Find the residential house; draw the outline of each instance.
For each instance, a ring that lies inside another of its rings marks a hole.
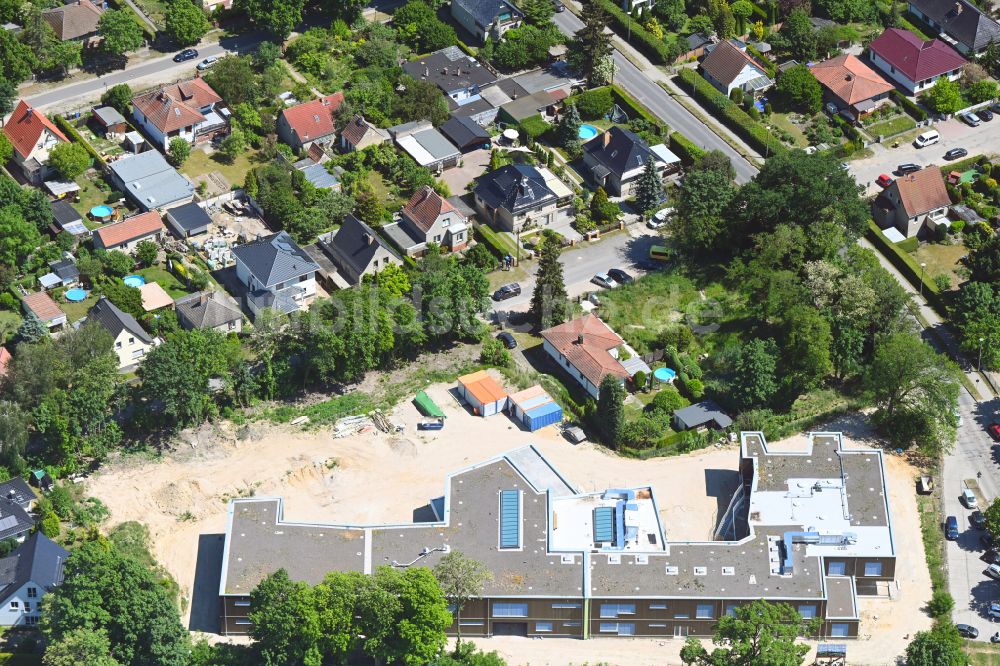
[[[175,306],[179,324],[186,329],[213,329],[225,334],[242,332],[243,314],[237,305],[229,300],[227,296],[217,291],[209,291],[192,294],[181,298],[175,302]]]
[[[42,11],[42,17],[53,30],[57,38],[62,41],[88,41],[98,34],[98,24],[103,11],[100,7],[89,0],[76,0],[63,5]]]
[[[485,128],[470,118],[452,114],[446,122],[441,125],[440,130],[443,135],[463,153],[486,148],[491,144],[491,135]]]
[[[708,35],[699,32],[694,33],[682,39],[681,44],[686,48],[686,52],[679,56],[676,61],[680,62],[690,60],[701,58],[705,53],[706,47],[716,42]]]
[[[113,348],[119,360],[119,370],[129,369],[137,365],[158,343],[156,339],[147,333],[133,316],[123,311],[102,295],[88,313],[87,320],[94,322],[108,331],[114,341]]]
[[[633,15],[637,15],[636,12],[644,13],[653,9],[655,5],[655,0],[620,0],[620,5],[621,9]]]
[[[732,40],[726,40],[716,45],[700,64],[702,76],[721,92],[728,96],[735,89],[756,95],[771,87],[774,83],[763,66],[746,53],[746,46],[741,42],[739,46]]]
[[[86,235],[90,233],[86,226],[84,225],[82,215],[69,203],[62,200],[56,200],[49,203],[58,231],[65,231],[76,236]]]
[[[894,86],[888,82],[854,55],[845,54],[813,65],[811,71],[823,88],[826,101],[835,104],[839,110],[846,111],[856,119],[861,119],[880,106],[880,102],[887,100]]]
[[[3,126],[3,132],[13,147],[13,161],[21,170],[25,179],[33,185],[38,185],[52,176],[56,171],[47,165],[49,153],[57,144],[69,141],[65,136],[45,115],[29,106],[24,100],[20,100],[9,119]]]
[[[992,41],[1000,44],[1000,24],[973,4],[965,0],[908,0],[909,11],[939,33],[938,35],[964,55],[968,56],[982,53]]]
[[[962,66],[966,63],[965,59],[944,42],[938,39],[924,41],[910,31],[896,28],[889,28],[869,44],[869,58],[874,66],[902,88],[909,95],[915,95],[929,88],[941,77],[956,82],[961,76]]]
[[[480,100],[483,91],[497,81],[497,76],[474,58],[466,54],[454,45],[415,60],[404,62],[402,66],[405,72],[416,80],[430,81],[441,89],[452,105],[462,107]]]
[[[333,144],[336,137],[334,116],[344,100],[344,92],[339,92],[284,109],[279,113],[276,123],[276,127],[279,138],[293,149],[296,154],[314,144],[324,146]]]
[[[202,0],[202,5],[205,10],[210,13],[214,13],[218,10],[223,9],[227,10],[232,8],[233,4],[233,0]]]
[[[292,164],[291,166],[302,173],[305,180],[318,189],[329,189],[339,193],[342,188],[339,178],[326,167],[325,162],[317,162],[311,155]],[[342,174],[344,170],[340,167],[334,167],[334,171],[338,174]]]
[[[653,161],[661,181],[666,175],[680,170],[680,160],[661,144],[657,146],[664,151],[659,154],[653,151],[643,139],[628,129],[615,126],[600,134],[583,145],[583,161],[594,181],[610,195],[618,197],[628,197],[635,194],[635,187],[649,160]],[[674,156],[664,159],[660,154]]]
[[[509,164],[479,178],[473,191],[476,210],[481,220],[502,231],[518,232],[526,227],[536,226],[543,227],[550,226],[568,219],[570,212],[568,207],[572,199],[572,191],[547,169],[523,164]]]
[[[137,124],[153,139],[153,143],[165,153],[168,149],[170,140],[178,136],[193,144],[207,141],[227,131],[229,112],[222,103],[222,98],[201,78],[194,78],[180,83],[162,87],[137,96],[133,98],[133,117]]]
[[[419,165],[436,172],[456,166],[461,162],[461,153],[439,130],[435,129],[428,120],[407,123],[391,127],[389,131],[399,148],[416,161]]]
[[[513,4],[505,0],[453,0],[450,6],[452,17],[466,30],[482,43],[488,38],[498,41],[506,31],[520,26],[524,17],[523,13]]]
[[[320,236],[317,245],[333,263],[339,275],[347,285],[356,285],[360,283],[364,275],[372,275],[390,265],[401,265],[403,260],[385,243],[373,229],[352,214],[348,214],[339,229]]]
[[[194,196],[194,187],[191,182],[169,165],[162,154],[154,149],[136,155],[116,160],[109,164],[111,179],[116,190],[123,192],[144,211],[154,209],[166,209],[192,201]]]
[[[79,270],[71,254],[66,253],[62,259],[48,263],[51,272],[38,279],[47,290],[56,287],[72,287],[79,284],[80,274]]]
[[[35,532],[8,555],[0,560],[0,607],[0,611],[0,626],[36,626],[40,620],[42,598],[63,583],[65,563],[69,555],[67,551],[40,532]]]
[[[316,293],[316,272],[320,267],[294,241],[287,232],[281,231],[274,234],[234,247],[232,251],[235,259],[236,276],[247,291],[246,300],[249,309],[254,316],[264,307],[288,313],[305,308]]]
[[[567,95],[564,90],[545,91],[543,90],[521,97],[512,100],[499,105],[497,117],[500,122],[515,125],[529,118],[540,116],[547,120],[555,117],[562,102]]]
[[[212,219],[203,207],[194,201],[167,210],[165,215],[166,221],[174,235],[181,240],[206,233],[207,233],[212,223]]]
[[[587,314],[580,318],[551,327],[542,331],[543,347],[556,364],[577,381],[595,399],[599,398],[600,384],[607,375],[615,376],[623,383],[641,370],[649,376],[651,370],[634,351],[625,344],[624,340],[604,322],[594,314]],[[619,348],[625,349],[629,354],[621,355]]]
[[[22,307],[26,313],[34,314],[47,328],[50,334],[55,337],[64,331],[68,322],[66,314],[46,292],[42,291],[25,295],[22,299]]]
[[[340,133],[340,146],[348,152],[360,150],[373,145],[379,145],[390,140],[389,131],[374,126],[358,113],[348,123]]]
[[[711,400],[706,400],[674,411],[673,420],[676,429],[681,431],[705,428],[721,430],[730,427],[733,423],[731,418],[724,412],[718,404]]]
[[[26,511],[32,510],[37,500],[37,495],[23,478],[18,476],[10,479],[0,484],[0,500],[6,500],[16,504]]]
[[[126,132],[130,131],[130,127],[124,116],[115,108],[108,106],[103,106],[94,109],[91,119],[97,130],[100,134],[108,138],[122,138]]]
[[[450,251],[457,251],[465,248],[468,243],[469,228],[468,221],[448,200],[442,197],[429,186],[425,186],[414,194],[401,210],[399,221],[382,227],[382,232],[407,256],[420,256],[426,252],[429,243],[433,243]]]
[[[102,227],[93,232],[93,241],[96,249],[111,250],[118,250],[128,253],[134,252],[138,244],[145,239],[158,243],[163,240],[166,230],[159,212],[151,210]]]
[[[873,203],[873,217],[878,226],[884,230],[894,228],[905,238],[917,236],[926,226],[929,231],[934,231],[940,224],[949,225],[948,212],[951,201],[946,189],[944,181],[939,169],[932,166],[896,179],[893,183],[876,197]]]

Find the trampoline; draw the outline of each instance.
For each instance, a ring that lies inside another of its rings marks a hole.
[[[595,126],[588,124],[584,124],[580,126],[578,133],[578,137],[582,140],[588,140],[594,138],[598,134],[599,130]]]
[[[659,381],[665,383],[672,383],[676,377],[676,371],[670,368],[663,367],[656,369],[653,373],[654,378]]]
[[[132,287],[138,288],[144,285],[145,281],[143,277],[139,275],[129,275],[123,278],[124,285]]]
[[[71,302],[79,302],[84,300],[87,296],[88,292],[81,288],[73,288],[66,291],[64,295],[66,299]]]
[[[90,214],[93,218],[104,219],[110,218],[113,214],[113,210],[110,206],[102,205],[95,206],[90,210]]]

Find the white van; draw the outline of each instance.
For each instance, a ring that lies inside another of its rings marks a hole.
[[[940,135],[936,130],[931,130],[921,134],[915,139],[914,144],[916,147],[921,148],[929,146],[938,143],[940,139]]]

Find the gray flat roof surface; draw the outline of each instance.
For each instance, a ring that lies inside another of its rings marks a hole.
[[[854,584],[850,577],[826,577],[825,582],[827,589],[827,618],[846,619],[858,618],[857,611]]]

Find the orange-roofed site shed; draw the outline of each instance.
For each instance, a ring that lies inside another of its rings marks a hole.
[[[508,395],[505,389],[492,377],[485,371],[479,371],[458,378],[458,391],[461,398],[470,405],[474,414],[480,416],[488,416],[502,412],[507,407]]]

